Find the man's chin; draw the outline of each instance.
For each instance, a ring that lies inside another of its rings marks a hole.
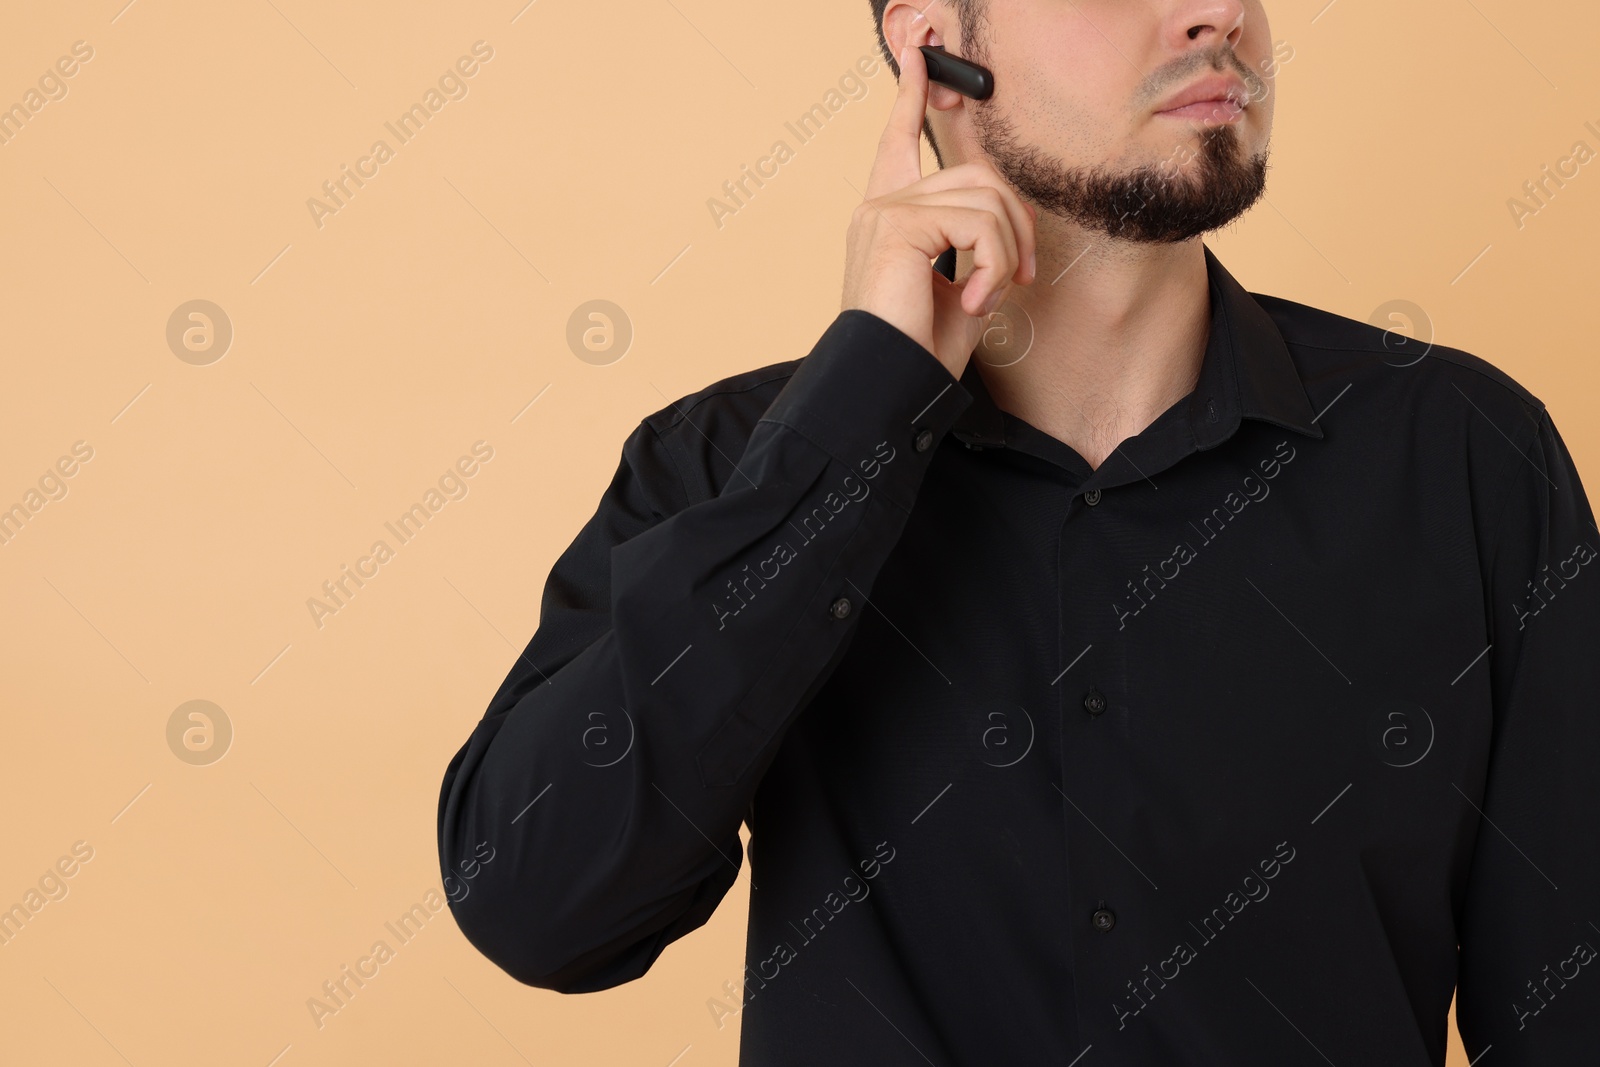
[[[1137,243],[1178,243],[1228,225],[1252,207],[1264,192],[1267,163],[1266,149],[1247,157],[1237,129],[1230,125],[1199,130],[1198,146],[1174,157],[1122,171],[1072,166],[1019,139],[1011,122],[992,112],[979,112],[978,141],[993,164],[1022,197],[1045,211],[1116,240]]]
[[[1205,165],[1198,159],[1177,175],[1148,167],[1113,175],[1066,170],[1051,184],[1053,191],[1036,187],[1041,208],[1113,239],[1136,243],[1179,243],[1221,228],[1245,214],[1263,196],[1267,163],[1263,155],[1247,162],[1217,162]]]
[[[1126,218],[1113,214],[1099,215],[1102,225],[1097,228],[1108,236],[1138,243],[1174,243],[1188,240],[1225,227],[1246,213],[1260,198],[1264,190],[1264,173],[1258,180],[1247,174],[1225,182],[1207,182],[1196,188],[1186,188],[1147,197],[1143,211]]]

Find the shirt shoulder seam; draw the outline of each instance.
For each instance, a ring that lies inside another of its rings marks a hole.
[[[685,508],[700,501],[691,487],[704,480],[692,477],[688,462],[689,452],[683,440],[683,427],[695,427],[689,415],[704,404],[717,398],[741,396],[793,376],[799,360],[792,360],[750,369],[720,380],[695,393],[688,394],[643,418],[640,424],[649,428],[671,460],[678,479],[680,498]],[[761,376],[740,385],[725,384],[753,375]]]
[[[740,387],[712,385],[680,399],[693,401],[681,410],[675,403],[646,417],[646,421],[658,435],[677,430],[687,418],[688,414],[703,404],[718,397],[742,395],[793,375],[799,361],[793,360],[752,369],[734,377],[742,377],[746,374],[756,374],[770,369],[774,372]],[[663,425],[656,425],[656,420],[664,416],[669,420]]]
[[[1546,407],[1544,402],[1504,370],[1474,354],[1451,346],[1433,344],[1423,358],[1436,358],[1490,381],[1518,401],[1541,413]],[[1349,345],[1325,345],[1286,338],[1285,342],[1288,346],[1319,351],[1381,356],[1392,355],[1387,350]],[[1485,364],[1490,370],[1454,357],[1464,355]]]
[[[1510,504],[1516,493],[1515,482],[1509,480],[1501,489],[1499,502],[1493,509],[1494,518],[1490,523],[1487,566],[1491,573],[1496,563],[1508,521],[1507,516],[1510,512]],[[1535,418],[1531,418],[1532,430],[1527,440],[1521,444],[1513,441],[1513,452],[1495,475],[1497,479],[1503,479],[1507,472],[1515,469],[1514,463],[1519,460],[1532,463],[1526,448],[1540,441],[1550,416],[1547,409],[1540,405]],[[1549,472],[1541,472],[1547,478]]]
[[[658,444],[667,455],[678,483],[678,495],[684,509],[691,506],[694,502],[689,491],[687,478],[676,449],[664,438],[660,429],[650,424],[649,419],[645,419],[639,424],[650,429]]]

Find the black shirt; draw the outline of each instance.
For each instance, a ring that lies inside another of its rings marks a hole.
[[[843,311],[805,357],[730,376],[647,417],[628,438],[599,507],[549,573],[538,629],[444,775],[438,815],[439,851],[454,914],[467,939],[519,982],[574,993],[639,978],[670,943],[703,925],[737,876],[748,823],[752,885],[743,990],[707,989],[708,1026],[741,1020],[741,1064],[1443,1065],[1452,990],[1467,1051],[1490,1067],[1594,1062],[1600,1043],[1600,562],[1600,533],[1571,458],[1543,403],[1486,360],[1293,302],[1246,292],[1206,249],[1212,317],[1198,386],[1093,470],[1071,447],[993,405],[974,358],[958,380],[911,338],[867,311]]]

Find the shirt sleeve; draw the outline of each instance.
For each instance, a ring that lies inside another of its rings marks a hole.
[[[1593,1062],[1600,1047],[1600,788],[1600,532],[1571,456],[1546,409],[1510,433],[1521,456],[1511,458],[1497,535],[1485,555],[1491,626],[1490,663],[1493,719],[1488,765],[1480,783],[1460,782],[1464,803],[1475,803],[1481,814],[1458,931],[1457,1023],[1469,1060],[1493,1048],[1487,1063],[1507,1067]]]
[[[736,878],[744,858],[738,828],[789,724],[823,684],[848,645],[880,567],[899,538],[937,444],[973,398],[932,354],[897,328],[861,309],[841,311],[757,423],[731,476],[716,496],[691,502],[665,443],[647,421],[627,437],[618,467],[595,512],[553,566],[546,582],[537,630],[444,775],[438,807],[439,857],[453,914],[468,941],[522,983],[571,993],[609,988],[643,975],[668,944],[704,924]]]

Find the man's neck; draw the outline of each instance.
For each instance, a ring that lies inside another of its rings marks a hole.
[[[991,330],[971,356],[997,406],[1072,447],[1095,470],[1123,440],[1133,437],[1195,388],[1209,337],[1211,310],[1203,246],[1199,238],[1176,245],[1131,245],[1076,231],[1068,235],[1041,221],[1038,230],[1038,277],[1030,287],[1013,286],[1008,302],[1026,312],[1025,318],[1010,311],[1009,337]],[[971,252],[958,252],[957,279],[971,271]],[[1025,342],[1030,321],[1033,341],[1022,359],[1017,358],[1017,341]]]

